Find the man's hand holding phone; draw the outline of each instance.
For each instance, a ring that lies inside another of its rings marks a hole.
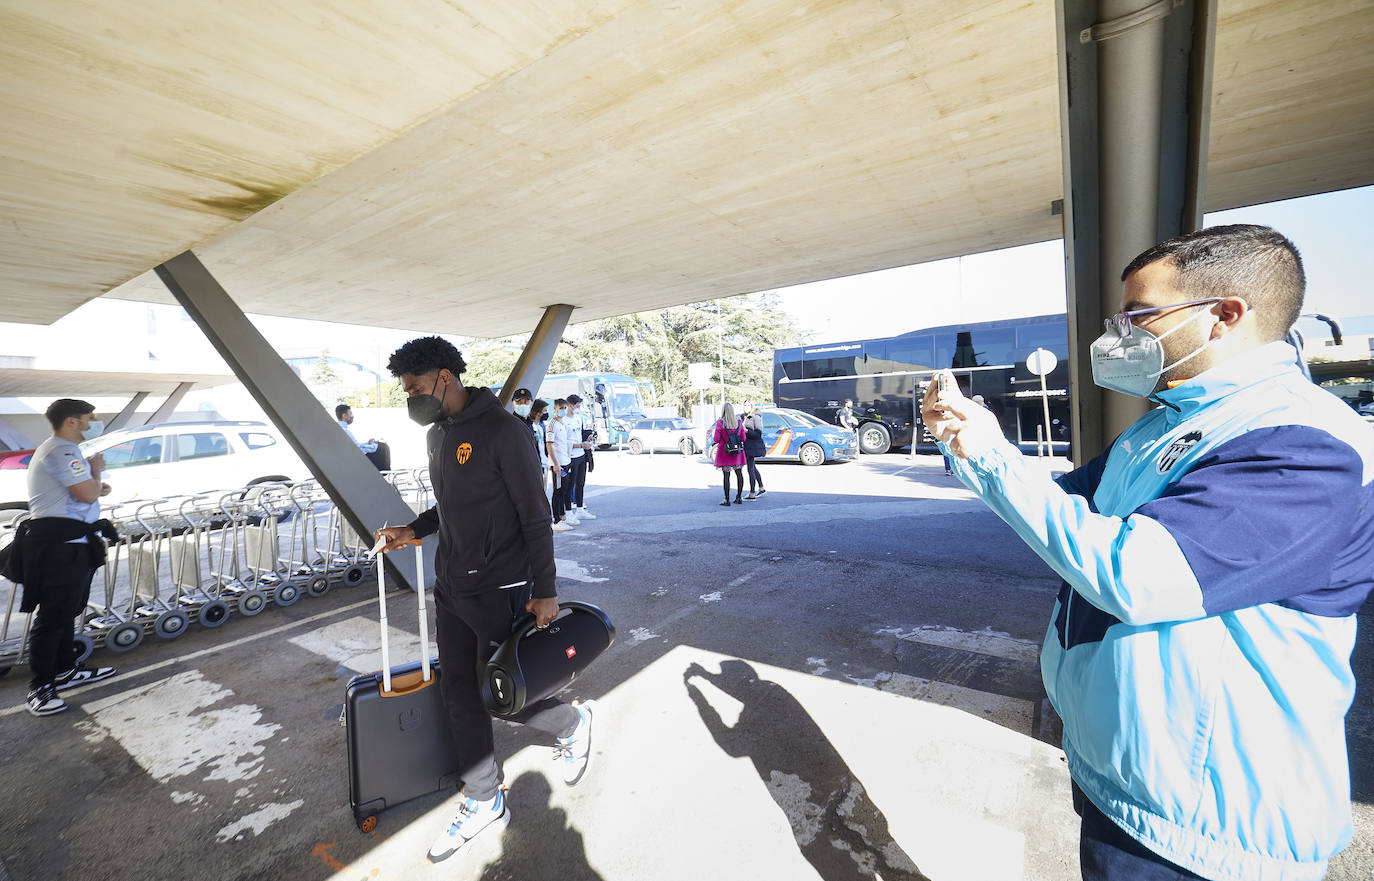
[[[950,371],[939,371],[926,389],[922,405],[922,416],[926,427],[935,438],[945,444],[953,454],[961,458],[972,458],[983,453],[1003,437],[999,423],[990,411],[964,396]]]

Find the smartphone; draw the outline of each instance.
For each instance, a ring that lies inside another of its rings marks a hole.
[[[950,376],[946,373],[941,373],[937,375],[938,392],[941,396],[951,393],[951,385]]]

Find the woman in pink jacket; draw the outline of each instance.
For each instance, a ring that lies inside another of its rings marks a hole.
[[[734,504],[742,504],[743,480],[742,470],[746,459],[744,451],[745,429],[731,404],[727,403],[723,406],[721,418],[715,423],[712,440],[715,445],[714,466],[722,472],[725,499],[721,504],[728,507],[731,503],[730,496],[730,472],[734,472],[737,487],[734,500]]]

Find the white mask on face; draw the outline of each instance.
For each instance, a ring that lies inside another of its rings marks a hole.
[[[1148,397],[1154,390],[1160,376],[1208,349],[1216,340],[1209,340],[1172,364],[1165,365],[1165,355],[1161,340],[1178,331],[1199,318],[1212,315],[1209,310],[1204,309],[1159,336],[1137,326],[1132,326],[1130,336],[1122,337],[1113,329],[1107,329],[1091,346],[1091,358],[1094,383],[1103,388],[1140,398]]]

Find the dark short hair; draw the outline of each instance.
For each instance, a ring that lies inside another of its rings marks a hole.
[[[349,405],[340,403],[335,408],[336,419],[340,419],[343,415],[352,409]]]
[[[415,339],[404,344],[391,355],[387,367],[393,376],[399,377],[405,374],[416,376],[445,368],[456,377],[461,375],[466,369],[466,363],[458,349],[451,343],[437,336],[429,336]]]
[[[576,394],[569,394],[566,400],[568,404],[573,405],[580,404],[583,399]]]
[[[554,401],[555,408],[568,404],[567,399],[559,398]]]
[[[63,398],[54,401],[45,411],[45,415],[54,431],[60,429],[67,418],[78,417],[94,412],[93,405],[83,400]]]
[[[1189,299],[1212,297],[1240,297],[1255,309],[1258,326],[1269,340],[1285,338],[1301,313],[1305,291],[1305,274],[1298,249],[1290,240],[1270,227],[1250,224],[1236,224],[1211,227],[1182,235],[1157,244],[1138,255],[1122,272],[1122,280],[1149,264],[1165,259],[1177,271],[1182,289]]]

